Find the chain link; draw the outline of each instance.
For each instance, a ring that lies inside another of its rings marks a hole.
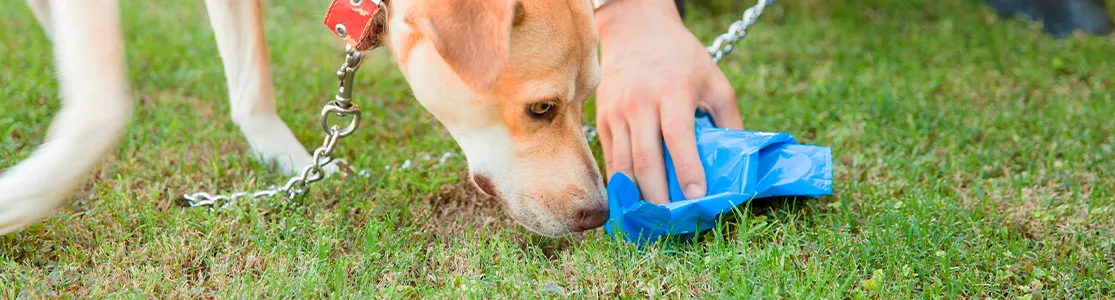
[[[324,167],[336,160],[333,155],[337,142],[342,138],[351,135],[358,127],[361,117],[361,112],[358,106],[351,101],[355,74],[363,59],[363,53],[355,50],[350,45],[347,50],[346,59],[337,73],[340,84],[335,99],[324,106],[321,112],[321,125],[326,134],[323,144],[313,152],[313,161],[296,176],[291,178],[282,186],[274,186],[254,192],[238,192],[226,195],[217,195],[201,192],[183,195],[179,201],[180,205],[191,207],[207,206],[211,209],[222,209],[244,198],[266,198],[281,194],[292,200],[307,193],[309,184],[322,180],[325,176]],[[747,28],[756,22],[766,6],[773,4],[776,0],[760,0],[757,4],[744,12],[743,18],[732,23],[726,33],[720,35],[706,49],[713,58],[714,63],[718,63],[723,57],[732,52],[735,43],[746,36]],[[596,128],[589,126],[583,126],[583,133],[590,144],[596,139]],[[343,129],[329,122],[330,116],[335,116],[341,119],[351,117],[349,124]],[[438,161],[439,165],[444,163],[448,158],[459,155],[452,152],[445,152]],[[411,160],[407,160],[397,169],[402,170],[410,168]]]
[[[747,28],[756,22],[767,6],[773,4],[776,0],[758,0],[757,4],[747,9],[743,14],[743,18],[732,23],[729,27],[728,32],[722,34],[715,39],[711,45],[706,48],[713,59],[714,63],[718,63],[723,57],[731,52],[734,48],[734,44],[741,39],[747,34]]]
[[[351,98],[355,79],[355,74],[363,60],[363,53],[349,46],[347,50],[345,61],[337,72],[337,76],[340,83],[335,99],[324,105],[320,114],[321,126],[326,135],[322,145],[313,152],[312,162],[306,166],[295,176],[291,178],[282,186],[272,186],[266,189],[253,192],[238,192],[226,195],[216,195],[203,192],[199,192],[183,195],[177,202],[181,205],[188,207],[196,207],[207,206],[213,209],[222,209],[234,203],[243,198],[263,198],[283,195],[292,200],[307,193],[309,184],[322,180],[326,176],[325,167],[336,160],[333,156],[337,143],[340,139],[351,135],[359,125],[362,114],[359,106],[353,103]],[[348,125],[343,128],[336,125],[330,125],[330,117],[336,117],[342,120],[349,119]]]

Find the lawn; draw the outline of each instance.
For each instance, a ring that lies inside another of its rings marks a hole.
[[[834,196],[794,201],[757,201],[699,240],[677,247],[656,246],[643,251],[612,240],[601,230],[563,240],[533,236],[500,214],[498,204],[478,195],[464,178],[465,164],[460,158],[438,165],[435,158],[457,146],[435,119],[418,105],[385,50],[374,52],[359,73],[355,97],[366,113],[362,129],[341,144],[338,153],[371,176],[321,181],[307,198],[287,206],[277,200],[246,202],[220,213],[174,206],[174,197],[197,189],[225,191],[264,187],[285,179],[251,158],[247,144],[230,118],[223,71],[202,1],[122,1],[129,72],[137,110],[126,136],[112,158],[95,172],[63,211],[26,230],[0,238],[0,298],[152,296],[182,298],[456,297],[509,298],[570,295],[579,297],[728,298],[751,295],[778,298],[1108,298],[1115,294],[1115,102],[1113,95],[1115,38],[1074,37],[1059,41],[1046,36],[1029,21],[1001,20],[976,0],[854,1],[786,0],[774,5],[721,66],[736,88],[746,127],[754,130],[791,132],[803,143],[832,146],[835,166]],[[321,24],[324,1],[266,1],[265,10],[279,112],[307,147],[318,147],[322,136],[315,116],[336,86],[334,74],[344,48]],[[5,1],[0,6],[0,166],[12,166],[41,143],[59,102],[50,45],[22,1]],[[723,10],[695,7],[686,21],[703,41],[711,41],[745,6]],[[413,167],[397,170],[409,158]]]

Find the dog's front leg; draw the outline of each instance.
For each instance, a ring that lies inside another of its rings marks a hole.
[[[214,31],[219,52],[223,62],[230,97],[232,118],[246,137],[255,154],[264,160],[276,162],[281,171],[291,173],[299,171],[313,159],[277,113],[274,98],[269,56],[263,26],[260,0],[205,0],[211,24]],[[336,171],[335,167],[331,165],[326,171]]]
[[[19,230],[46,217],[63,204],[78,186],[103,159],[114,150],[131,116],[132,102],[125,75],[124,48],[119,20],[119,8],[116,0],[84,1],[56,0],[48,4],[52,7],[42,18],[52,30],[62,106],[61,111],[55,115],[44,142],[25,160],[0,175],[0,235]]]

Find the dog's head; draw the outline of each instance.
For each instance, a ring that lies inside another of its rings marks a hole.
[[[468,162],[472,180],[483,192],[500,198],[512,217],[533,232],[553,236],[599,227],[606,221],[608,209],[601,176],[581,129],[582,105],[599,83],[596,28],[589,0],[394,0],[389,14],[388,45],[419,102],[445,126],[463,150]]]

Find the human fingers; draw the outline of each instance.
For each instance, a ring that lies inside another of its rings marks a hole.
[[[630,130],[631,163],[635,176],[638,180],[638,185],[644,199],[655,204],[664,204],[670,202],[665,172],[665,167],[662,148],[662,139],[659,116],[657,107],[651,106],[635,107],[636,112],[628,115]]]
[[[744,129],[737,101],[735,90],[722,72],[717,68],[714,65],[706,81],[700,101],[711,116],[717,127],[732,129]]]
[[[679,92],[665,102],[671,107],[660,111],[662,124],[661,129],[665,143],[672,161],[679,185],[686,199],[693,199],[705,196],[706,192],[706,183],[704,171],[697,148],[694,128],[695,92]]]
[[[627,125],[625,120],[604,117],[609,119],[603,123],[606,124],[607,137],[601,135],[601,140],[605,155],[605,167],[609,179],[616,173],[623,173],[633,181],[637,183],[637,175],[633,172],[630,136]]]

